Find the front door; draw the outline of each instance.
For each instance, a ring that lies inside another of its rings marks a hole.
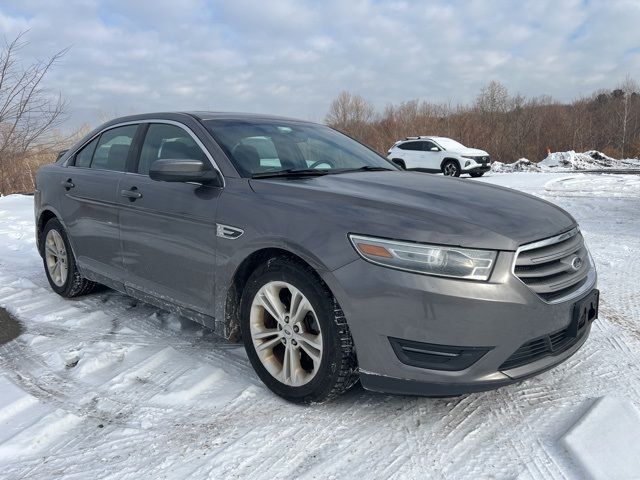
[[[78,151],[65,171],[59,188],[63,189],[62,209],[65,213],[63,220],[68,231],[76,259],[86,277],[109,284],[110,280],[119,284],[123,277],[124,271],[121,257],[118,218],[117,190],[120,181],[123,177],[130,151],[138,126],[134,125],[127,125],[106,130]]]
[[[422,147],[422,154],[427,169],[440,170],[442,161],[444,157],[443,152],[436,144],[430,141],[424,141]]]
[[[208,158],[189,132],[177,125],[165,123],[153,123],[148,125],[141,148],[136,173],[125,175],[118,188],[118,199],[120,206],[120,229],[124,265],[127,273],[125,287],[211,316],[213,309],[216,230],[215,217],[220,188],[188,183],[163,182],[151,180],[148,175],[150,166],[158,159],[196,159],[209,162]]]

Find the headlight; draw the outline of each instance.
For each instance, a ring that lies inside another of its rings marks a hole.
[[[475,161],[477,160],[477,157],[475,156],[470,156],[462,155],[463,158],[467,158]]]
[[[464,279],[485,281],[489,278],[497,253],[493,251],[434,245],[411,243],[357,235],[349,235],[349,239],[358,253],[366,260],[373,263],[391,268],[424,274],[459,278]]]

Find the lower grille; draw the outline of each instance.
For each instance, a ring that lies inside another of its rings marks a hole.
[[[575,229],[562,235],[523,246],[518,250],[514,267],[514,273],[518,278],[543,299],[550,302],[569,295],[583,286],[592,267],[589,255],[579,230]]]
[[[547,356],[557,355],[565,351],[582,338],[586,331],[588,323],[596,318],[597,314],[597,296],[594,304],[588,304],[587,308],[580,312],[566,328],[532,340],[524,344],[509,357],[499,368],[499,370],[507,370],[521,366],[535,361]]]

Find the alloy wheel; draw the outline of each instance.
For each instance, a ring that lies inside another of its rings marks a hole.
[[[457,166],[454,163],[450,162],[451,163],[447,163],[444,167],[444,175],[449,176],[454,176],[457,174],[458,170]]]
[[[52,280],[56,286],[61,287],[66,283],[68,272],[68,260],[66,247],[63,239],[58,231],[52,228],[47,234],[45,241],[45,256],[48,272]]]
[[[289,283],[281,281],[271,281],[262,286],[253,299],[250,314],[250,332],[254,348],[262,364],[274,378],[286,385],[294,387],[305,385],[313,379],[318,371],[322,359],[323,347],[322,332],[315,312],[311,304],[302,292]]]

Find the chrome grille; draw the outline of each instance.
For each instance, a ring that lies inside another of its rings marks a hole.
[[[514,267],[514,274],[524,283],[547,302],[557,301],[570,295],[582,287],[585,283],[592,267],[589,255],[580,232],[575,229],[562,235],[523,246],[517,252]]]

